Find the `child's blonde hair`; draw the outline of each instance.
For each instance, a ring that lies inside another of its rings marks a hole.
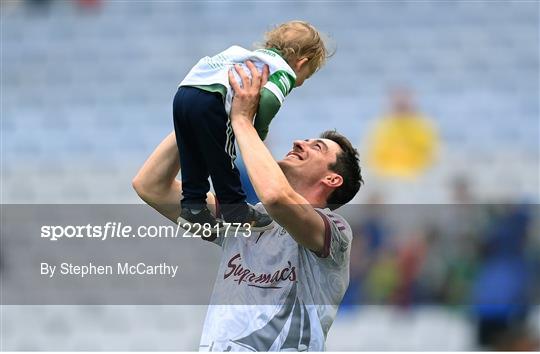
[[[265,33],[265,37],[264,48],[274,48],[280,51],[284,59],[290,64],[294,64],[295,61],[302,58],[307,58],[312,73],[320,69],[325,63],[327,58],[333,55],[326,47],[325,41],[315,27],[307,22],[297,20],[284,23]]]

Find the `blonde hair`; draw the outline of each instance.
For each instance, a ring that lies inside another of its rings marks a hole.
[[[280,51],[284,59],[291,65],[297,60],[303,58],[307,58],[312,74],[320,69],[325,63],[327,58],[331,57],[335,53],[330,53],[326,47],[325,41],[315,27],[307,22],[297,20],[284,23],[277,26],[271,30],[265,33],[263,47],[267,49],[274,48]]]

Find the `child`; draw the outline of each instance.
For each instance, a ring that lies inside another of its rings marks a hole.
[[[234,163],[236,156],[234,136],[229,117],[234,92],[229,84],[228,72],[234,64],[240,64],[249,72],[243,63],[250,59],[261,72],[264,65],[269,66],[269,78],[261,93],[258,110],[254,122],[254,126],[262,140],[266,138],[269,124],[292,89],[299,86],[323,65],[328,55],[324,42],[316,29],[308,23],[300,21],[293,21],[282,24],[266,34],[264,48],[250,51],[238,46],[233,46],[215,56],[202,58],[191,70],[181,83],[174,99],[173,110],[175,132],[180,155],[183,197],[181,204],[180,224],[208,224],[213,227],[219,227],[219,221],[212,216],[206,205],[206,195],[210,188],[208,179],[210,175],[223,218],[226,222],[248,224],[252,232],[260,232],[273,228],[272,221],[268,216],[258,212],[245,202],[246,197],[241,185],[239,172]]]

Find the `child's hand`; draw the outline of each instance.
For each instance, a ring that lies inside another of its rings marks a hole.
[[[235,65],[234,68],[242,81],[242,86],[237,82],[231,70],[228,74],[229,76],[229,82],[235,93],[232,101],[231,112],[230,116],[232,121],[239,119],[245,119],[252,123],[257,110],[260,96],[260,90],[268,80],[269,70],[267,65],[264,66],[261,74],[252,62],[248,60],[245,64],[249,69],[251,73],[251,79],[239,65]]]

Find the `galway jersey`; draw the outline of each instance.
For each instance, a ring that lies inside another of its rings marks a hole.
[[[349,282],[349,263],[352,234],[351,228],[343,218],[327,209],[316,209],[325,222],[325,240],[323,254],[318,254],[298,244],[285,229],[276,224],[272,230],[247,236],[215,238],[212,242],[222,247],[222,256],[210,303],[203,328],[200,346],[200,351],[324,351],[326,337]],[[266,212],[260,202],[255,208],[261,212]]]
[[[264,140],[268,132],[268,127],[272,119],[277,113],[285,98],[295,86],[296,76],[295,72],[281,56],[277,50],[271,49],[261,49],[250,51],[238,46],[233,46],[214,56],[202,58],[190,71],[179,86],[193,86],[205,90],[222,94],[226,112],[230,115],[231,104],[234,93],[229,83],[228,72],[235,63],[241,65],[246,73],[251,76],[249,70],[244,62],[250,59],[254,64],[260,72],[266,63],[269,67],[269,78],[262,90],[257,114],[255,118],[254,125],[262,140]],[[233,71],[237,81],[241,83],[239,76]]]

